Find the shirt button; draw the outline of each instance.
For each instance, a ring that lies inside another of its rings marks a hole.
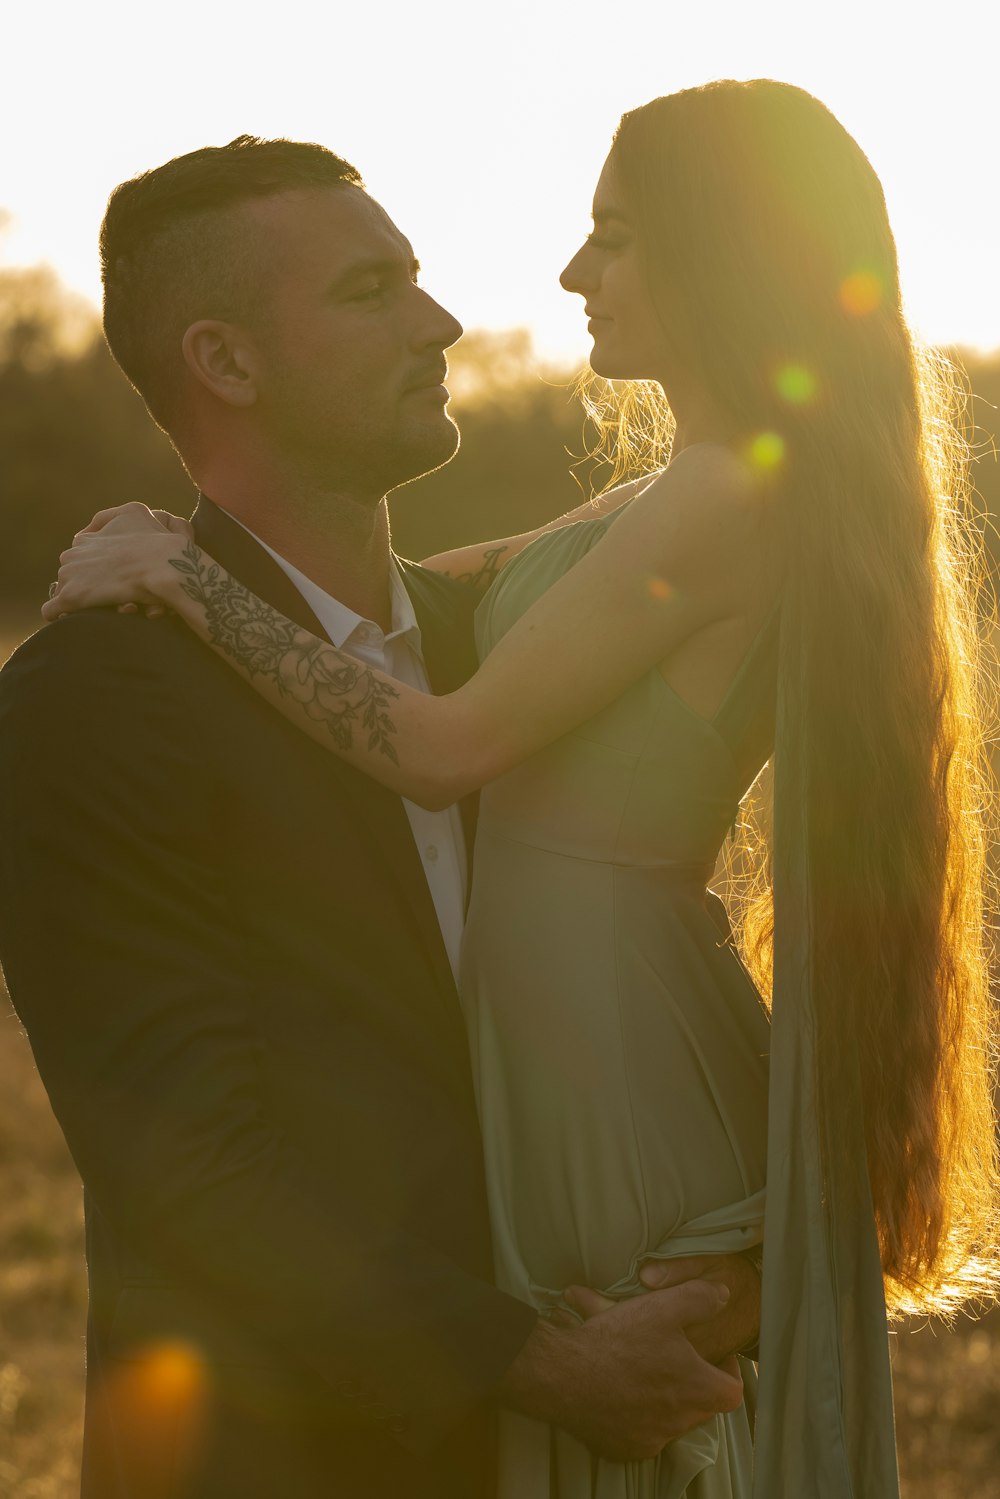
[[[436,862],[438,858],[438,850],[436,846],[432,845],[428,845],[425,849],[426,858],[431,862]]]

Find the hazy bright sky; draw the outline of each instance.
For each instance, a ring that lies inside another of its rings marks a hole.
[[[822,5],[806,0],[576,0],[501,0],[485,6],[474,0],[355,0],[352,5],[174,0],[159,6],[134,0],[21,1],[3,20],[4,79],[0,99],[0,205],[14,216],[0,242],[0,265],[49,260],[69,285],[99,300],[96,242],[105,199],[117,182],[179,153],[246,133],[317,140],[350,159],[416,247],[426,286],[470,327],[530,326],[544,355],[577,360],[590,348],[578,299],[561,292],[556,276],[586,230],[593,187],[620,113],[652,97],[716,77],[770,76],[803,85],[824,100],[856,136],[882,177],[898,241],[908,310],[919,332],[933,340],[1000,348],[1000,7],[995,0],[956,0],[927,21],[928,6],[872,0]]]

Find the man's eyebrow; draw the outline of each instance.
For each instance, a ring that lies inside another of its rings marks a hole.
[[[336,277],[331,287],[332,293],[341,290],[365,276],[398,274],[406,268],[411,278],[416,278],[420,272],[420,262],[413,256],[404,264],[402,257],[372,257],[355,261]]]

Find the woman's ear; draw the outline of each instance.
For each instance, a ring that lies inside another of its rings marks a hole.
[[[257,398],[256,367],[256,351],[248,334],[237,325],[215,320],[202,320],[188,327],[182,340],[182,351],[185,362],[192,375],[215,396],[231,406],[246,407],[255,403]]]

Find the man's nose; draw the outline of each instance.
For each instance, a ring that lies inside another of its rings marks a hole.
[[[418,337],[420,344],[433,344],[443,348],[450,347],[462,337],[464,330],[460,322],[424,291],[425,305],[424,316],[421,320]]]

